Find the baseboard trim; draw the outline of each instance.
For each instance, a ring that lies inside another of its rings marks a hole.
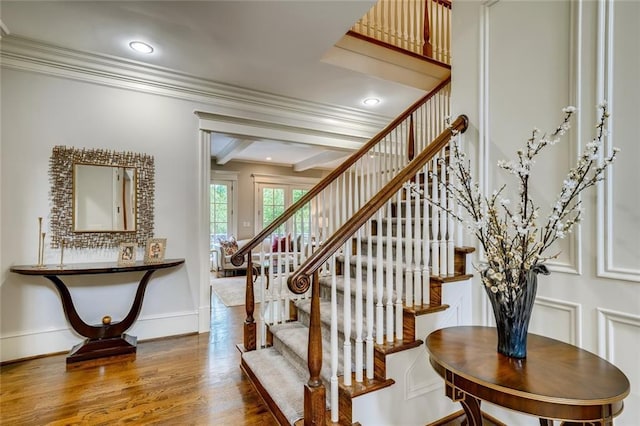
[[[78,335],[70,328],[29,332],[0,338],[0,365],[35,358],[69,352],[72,347],[82,341],[82,337]],[[179,312],[165,315],[142,318],[138,319],[132,328],[127,333],[136,336],[139,341],[176,336],[191,333],[198,332],[198,312]]]

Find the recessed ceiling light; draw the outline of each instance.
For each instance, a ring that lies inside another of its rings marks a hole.
[[[130,48],[137,52],[142,53],[149,54],[153,52],[154,48],[150,45],[144,42],[140,41],[133,41],[129,43]]]
[[[380,103],[380,100],[381,99],[369,97],[371,98],[367,98],[362,101],[363,104],[368,106],[372,106],[376,105]]]

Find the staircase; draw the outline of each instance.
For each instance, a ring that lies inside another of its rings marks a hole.
[[[241,366],[281,424],[424,424],[450,414],[418,407],[401,394],[407,390],[407,374],[399,373],[408,359],[412,359],[415,376],[434,374],[428,363],[422,340],[431,331],[442,326],[449,305],[445,301],[447,289],[470,280],[468,258],[473,249],[459,246],[462,234],[452,215],[456,208],[439,185],[452,179],[447,169],[449,143],[459,143],[458,135],[466,130],[468,120],[462,115],[448,125],[450,88],[449,65],[442,65],[447,70],[440,83],[326,177],[234,255],[231,261],[239,266],[246,259],[252,259],[253,267],[247,268],[246,313]],[[424,7],[424,23],[430,23],[429,10],[450,9],[450,3],[440,0],[427,0]],[[429,31],[424,31],[425,38],[417,47],[432,53]],[[375,7],[368,17],[363,18],[367,28],[380,17]],[[372,416],[372,408],[386,405],[389,409],[379,410]],[[394,3],[382,0],[383,9]],[[285,229],[285,235],[276,235],[277,229]],[[402,411],[418,413],[403,417]]]
[[[302,389],[308,381],[307,352],[311,319],[311,299],[303,299],[293,302],[291,321],[268,326],[268,346],[261,350],[243,352],[241,365],[270,406],[281,424],[293,424],[304,418],[304,401]],[[374,356],[373,379],[366,379],[358,384],[354,373],[350,386],[344,383],[344,351],[337,352],[337,371],[333,372],[330,363],[324,363],[320,372],[320,378],[327,391],[327,401],[336,400],[340,409],[338,423],[348,425],[353,423],[351,406],[354,398],[394,385],[395,381],[386,374],[386,355],[419,347],[426,357],[421,340],[415,338],[417,324],[421,316],[446,310],[448,306],[440,302],[443,284],[469,279],[470,275],[466,274],[466,256],[472,249],[462,247],[456,250],[456,263],[460,269],[454,275],[443,277],[430,277],[431,304],[427,305],[403,307],[403,338],[393,342],[373,345]],[[365,305],[366,295],[358,295],[355,269],[357,264],[361,263],[365,280],[367,271],[366,259],[351,258],[349,266],[352,270],[351,279],[341,275],[326,274],[319,277],[320,293],[319,305],[323,353],[322,360],[331,360],[332,297],[336,300],[336,306],[343,306],[348,301],[351,311],[356,312],[358,304]],[[375,254],[385,243],[384,239],[373,236],[361,241],[364,249],[361,256],[368,257],[366,247],[371,246]],[[345,347],[344,315],[337,311],[337,347]],[[382,315],[386,316],[386,304],[397,301],[397,295],[394,291],[390,300],[383,294],[381,298],[383,306]],[[352,371],[357,364],[366,362],[362,354],[356,362],[356,354],[352,351],[350,361]],[[397,256],[396,244],[402,244],[402,240],[393,238],[392,256]],[[343,269],[347,267],[343,256],[339,256],[337,265]],[[355,348],[358,343],[353,335],[347,344]],[[337,380],[338,394],[332,396],[333,387]],[[374,290],[371,298],[377,300],[378,296]],[[349,294],[345,293],[345,287],[351,288]],[[351,330],[357,327],[352,323]],[[362,337],[367,340],[367,334]]]
[[[294,424],[303,419],[306,424],[321,424],[327,421],[351,424],[360,416],[353,407],[359,398],[392,387],[397,380],[388,373],[390,356],[406,351],[420,351],[418,356],[426,358],[421,340],[434,328],[424,317],[444,311],[449,307],[443,301],[443,285],[469,280],[467,257],[472,249],[454,246],[454,237],[461,233],[446,210],[455,208],[437,184],[451,178],[447,171],[448,145],[457,133],[466,129],[466,118],[461,116],[446,129],[442,120],[430,121],[435,111],[448,112],[449,82],[445,81],[437,90],[419,101],[326,178],[234,255],[232,262],[243,262],[246,255],[257,263],[247,271],[247,316],[241,364],[281,424]],[[265,244],[263,240],[273,240],[275,229],[283,225],[294,237],[283,237],[287,244]],[[257,294],[253,294],[253,280],[260,280]],[[437,129],[441,131],[429,144],[425,142]],[[393,424],[392,417],[379,423]],[[309,216],[299,215],[304,207]],[[261,251],[251,255],[254,247]]]

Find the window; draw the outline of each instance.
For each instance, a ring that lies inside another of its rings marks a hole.
[[[213,181],[210,186],[210,242],[212,244],[219,239],[224,239],[233,234],[232,227],[233,205],[232,201],[233,197],[233,183],[230,181]]]
[[[280,215],[284,212],[286,207],[285,201],[286,187],[274,187],[262,186],[262,229],[271,223]],[[284,234],[284,224],[275,231],[276,234]]]
[[[298,210],[294,216],[294,228],[293,233],[296,235],[302,234],[306,240],[310,236],[311,232],[310,226],[311,214],[311,207],[308,202],[302,209]],[[293,203],[297,202],[300,199],[308,192],[308,189],[293,189],[292,194],[292,199]]]
[[[305,180],[300,182],[286,183],[281,180],[277,180],[265,178],[266,182],[258,182],[256,178],[256,206],[258,206],[256,224],[256,232],[258,232],[270,224],[288,208],[306,194],[313,184]],[[289,233],[297,235],[303,234],[305,237],[309,237],[311,228],[310,224],[311,216],[311,206],[307,205],[297,212],[291,220],[276,229],[274,233],[278,235],[284,235]]]

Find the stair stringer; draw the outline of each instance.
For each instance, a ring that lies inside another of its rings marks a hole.
[[[391,354],[386,356],[386,366],[387,376],[396,382],[393,386],[352,398],[352,421],[369,426],[398,425],[407,426],[428,424],[460,410],[460,406],[445,396],[443,379],[435,372],[429,363],[425,345],[416,348]],[[443,302],[451,306],[446,311],[420,316],[416,324],[416,338],[423,340],[431,332],[441,328],[470,324],[471,318],[472,279],[468,280],[446,284],[446,289],[443,293]]]

